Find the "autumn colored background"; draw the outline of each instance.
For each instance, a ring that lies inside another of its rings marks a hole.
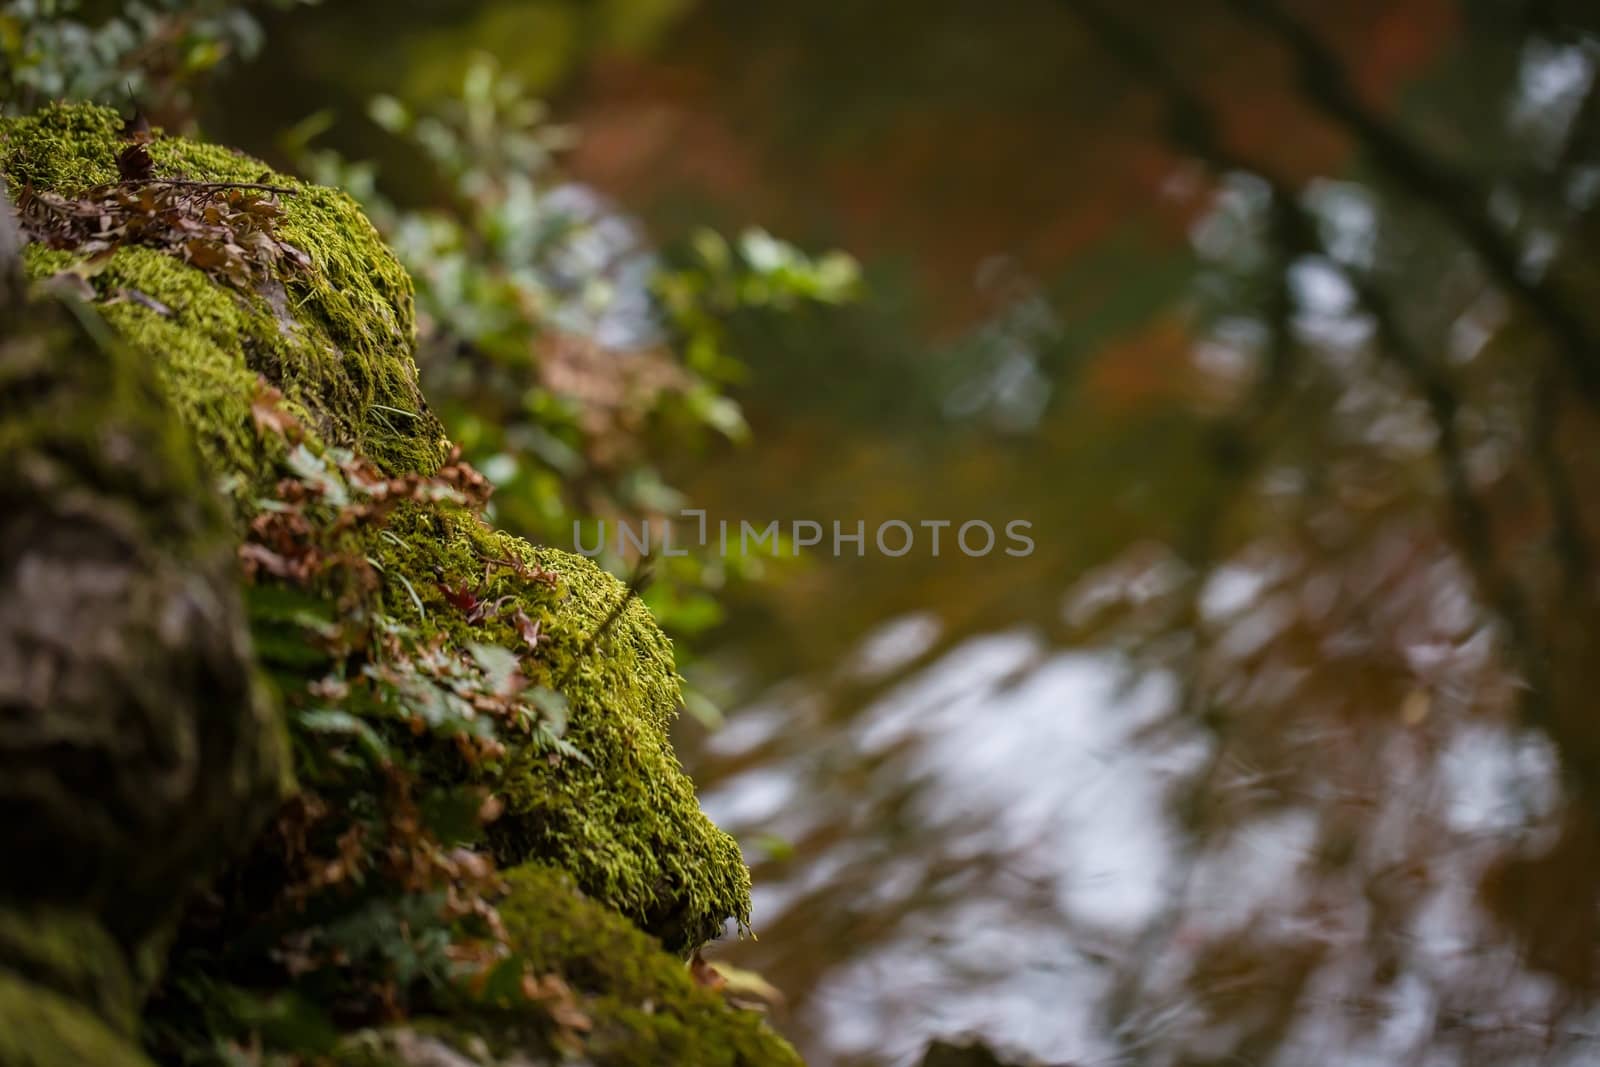
[[[971,1031],[1053,1063],[1546,1064],[1590,1062],[1595,1052],[1600,822],[1596,546],[1595,210],[1600,198],[1600,26],[1589,4],[1500,0],[910,3],[756,4],[731,0],[443,3],[351,0],[267,17],[262,57],[232,70],[196,108],[209,135],[290,164],[305,144],[283,133],[317,112],[316,143],[374,163],[387,196],[424,207],[444,195],[412,147],[366,116],[375,93],[421,108],[490,57],[575,130],[558,166],[672,264],[700,229],[764,228],[807,250],[841,247],[863,264],[861,296],[780,316],[730,312],[722,340],[744,370],[728,383],[751,427],[748,444],[658,449],[652,459],[686,500],[728,520],[1029,519],[1039,548],[1027,559],[928,554],[706,564],[693,592],[655,591],[697,698],[678,743],[710,814],[738,834],[756,874],[756,941],[726,942],[715,954],[776,986],[774,1020],[816,1064],[905,1064],[934,1036]]]

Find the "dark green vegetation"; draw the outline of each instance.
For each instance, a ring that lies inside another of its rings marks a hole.
[[[120,179],[118,157],[139,141],[109,109],[48,106],[32,117],[0,120],[0,163],[29,236],[22,264],[47,294],[5,320],[3,372],[7,512],[6,703],[23,714],[0,745],[11,765],[2,795],[12,825],[38,827],[4,881],[6,994],[0,1060],[9,1064],[140,1062],[136,1034],[161,1062],[291,1062],[418,1063],[423,1032],[492,1063],[579,1051],[595,1064],[653,1063],[662,1049],[728,1065],[795,1062],[786,1044],[693,980],[679,957],[748,915],[748,877],[735,844],[702,816],[665,734],[680,701],[671,647],[631,589],[579,558],[499,534],[480,517],[489,486],[455,457],[417,387],[410,280],[347,196],[276,174],[238,153],[162,136],[147,145],[153,172]],[[114,217],[94,238],[59,220],[73,212]],[[248,581],[242,603],[229,576],[235,547]],[[70,731],[70,742],[36,732],[44,721]],[[218,871],[222,843],[245,845]]]

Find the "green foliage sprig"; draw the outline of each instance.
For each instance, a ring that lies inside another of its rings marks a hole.
[[[249,59],[262,48],[264,34],[251,8],[269,7],[283,9],[312,4],[318,0],[138,0],[106,7],[77,0],[0,0],[0,114],[23,114],[49,100],[86,100],[104,103],[126,103],[128,93],[168,114],[188,114],[195,83],[237,58]]]
[[[750,431],[732,390],[746,373],[726,325],[735,314],[793,315],[805,307],[849,302],[861,289],[858,265],[841,251],[814,258],[758,229],[730,241],[707,229],[664,255],[651,246],[637,224],[561,174],[558,157],[576,138],[572,129],[550,122],[546,109],[485,56],[470,66],[459,97],[423,111],[387,95],[371,102],[368,117],[406,143],[435,171],[445,195],[429,208],[404,208],[383,194],[376,169],[313,146],[334,118],[314,115],[286,138],[289,151],[316,180],[348,189],[358,197],[416,280],[421,338],[419,361],[433,405],[465,455],[496,483],[495,520],[522,534],[569,547],[575,521],[670,515],[688,503],[663,472],[663,459],[679,461],[719,440],[738,444]],[[665,627],[679,636],[692,635],[721,621],[716,593],[729,582],[759,576],[765,561],[694,554],[661,561],[648,600]],[[615,571],[626,570],[628,560],[606,559]]]

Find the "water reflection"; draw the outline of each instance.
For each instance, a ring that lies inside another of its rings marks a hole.
[[[1281,769],[1179,719],[1179,683],[1112,650],[1055,653],[1036,633],[1014,631],[965,639],[861,709],[821,748],[784,743],[819,708],[808,690],[785,683],[735,715],[706,745],[707,811],[749,842],[774,834],[797,847],[804,861],[760,864],[755,915],[768,940],[738,950],[775,974],[805,972],[792,957],[823,956],[831,963],[799,1026],[823,1062],[908,1062],[931,1034],[974,1032],[1053,1062],[1207,1062],[1237,1046],[1251,1028],[1276,1028],[1277,1062],[1481,1062],[1489,1036],[1523,1054],[1492,1062],[1579,1063],[1596,1051],[1588,1026],[1570,1019],[1558,1033],[1567,1054],[1544,1055],[1556,1032],[1529,1021],[1562,1013],[1560,984],[1533,972],[1484,915],[1474,889],[1508,838],[1548,822],[1558,803],[1556,760],[1546,739],[1502,726],[1444,717],[1447,689],[1401,701],[1397,731],[1375,722],[1365,742],[1304,720],[1283,723],[1294,744],[1326,753],[1332,774],[1299,786]],[[1232,564],[1205,583],[1202,615],[1225,634],[1215,645],[1221,657],[1252,657],[1291,622],[1292,605],[1261,611],[1270,576]],[[925,649],[935,623],[910,615],[870,633],[852,670],[889,671]],[[1198,844],[1179,802],[1202,774],[1250,813]],[[1450,679],[1450,655],[1479,653],[1423,645],[1413,650],[1417,670]],[[1343,806],[1360,809],[1360,840],[1331,841],[1328,822]],[[1440,1032],[1458,1028],[1474,1055],[1459,1060],[1440,1050]],[[1119,1020],[1105,1015],[1136,977],[1138,997]],[[1329,591],[1311,582],[1304,611],[1326,614]],[[1356,744],[1359,774],[1339,766],[1338,748]],[[1246,960],[1253,944],[1283,955],[1276,963]],[[1239,945],[1240,960],[1216,959],[1217,945]],[[1291,691],[1252,695],[1281,708]],[[851,787],[865,765],[878,787]],[[1328,854],[1337,846],[1359,851],[1356,861]],[[862,937],[854,952],[831,939]]]
[[[1200,141],[1196,153],[1217,170],[1213,196],[1186,228],[1195,269],[1174,308],[1182,323],[1081,360],[1082,323],[1026,284],[973,333],[943,416],[964,423],[963,454],[935,449],[879,478],[809,441],[807,455],[831,473],[833,500],[883,491],[928,511],[1026,506],[1046,530],[1039,557],[1011,572],[836,563],[747,617],[758,629],[728,639],[723,661],[749,702],[694,761],[712,812],[742,833],[757,866],[759,944],[729,949],[791,990],[789,1025],[818,1063],[907,1063],[930,1035],[972,1030],[1054,1062],[1161,1064],[1266,1063],[1566,1064],[1594,1057],[1597,836],[1587,801],[1592,624],[1591,502],[1563,496],[1565,479],[1581,482],[1592,413],[1539,397],[1561,364],[1542,323],[1476,238],[1379,182],[1323,177],[1297,183],[1271,156]],[[1533,159],[1554,144],[1588,144],[1592,72],[1570,49],[1527,47],[1508,68],[1507,120]],[[1553,238],[1548,216],[1503,187],[1484,206],[1515,231],[1522,271],[1578,272],[1585,245]],[[817,494],[803,470],[777,492],[742,483],[732,498],[759,510]],[[1163,83],[1176,108],[1193,108],[1179,75]],[[1553,419],[1569,428],[1566,443],[1538,445]],[[975,427],[1028,436],[1020,449]],[[872,428],[852,425],[853,443],[881,440]],[[1017,385],[1045,367],[1049,385]]]
[[[978,1028],[1050,1054],[1088,1042],[1091,989],[1106,978],[1069,931],[1095,929],[1106,939],[1136,929],[1155,915],[1172,852],[1161,816],[1170,782],[1201,758],[1203,745],[1142,747],[1135,738],[1171,708],[1173,686],[1162,678],[1130,676],[1128,665],[1113,654],[1052,654],[1037,636],[1015,631],[967,640],[863,709],[836,740],[837,751],[814,753],[819,768],[844,759],[870,761],[882,776],[921,781],[914,798],[895,816],[942,841],[938,857],[913,849],[864,850],[851,834],[823,852],[808,852],[802,871],[761,881],[755,902],[762,924],[780,924],[812,894],[862,866],[875,872],[860,904],[864,912],[900,913],[912,902],[942,896],[951,906],[915,919],[862,960],[831,976],[815,1017],[840,1055],[907,1056],[930,1030]],[[760,753],[793,717],[779,704],[739,715],[709,746],[717,760],[754,762],[704,795],[704,805],[724,826],[810,843],[851,817],[875,828],[881,815],[860,804],[866,797],[806,795],[789,756],[780,775]],[[912,616],[883,626],[863,644],[863,660],[879,669],[927,644],[929,620]],[[1031,914],[1013,903],[1017,892],[1060,912]],[[1057,1011],[1065,998],[1080,1002],[1080,1018]]]

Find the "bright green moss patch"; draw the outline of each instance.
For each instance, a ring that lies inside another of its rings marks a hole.
[[[253,339],[275,329],[268,322],[249,314],[244,300],[180,261],[151,248],[123,248],[98,270],[91,283],[102,297],[97,310],[142,358],[151,359],[167,397],[184,425],[197,429],[196,440],[213,470],[237,471],[256,481],[261,471],[257,441],[249,422],[249,406],[256,389],[257,372],[247,364],[246,347],[264,346]],[[30,244],[25,251],[25,264],[34,278],[46,278],[73,265],[73,255]],[[165,306],[171,314],[162,314],[127,298],[107,302],[120,289],[132,289]]]
[[[571,872],[585,891],[631,917],[675,949],[689,948],[717,936],[726,917],[748,924],[749,874],[736,843],[706,819],[669,743],[668,729],[681,701],[672,648],[641,601],[610,575],[582,557],[532,546],[489,529],[461,508],[405,510],[368,548],[386,574],[385,611],[466,644],[476,642],[521,649],[525,642],[511,619],[518,608],[538,625],[541,637],[533,656],[538,682],[565,695],[572,715],[566,738],[588,762],[551,756],[533,745],[513,750],[505,761],[487,769],[486,779],[506,803],[505,813],[490,827],[491,841],[504,864],[539,858]],[[465,583],[477,601],[511,599],[493,616],[470,626],[440,587]],[[512,561],[553,576],[558,582],[531,581],[490,560]],[[414,590],[428,614],[425,621],[417,613]],[[602,634],[601,628],[621,604],[620,612]],[[410,575],[410,589],[398,579]]]
[[[584,1041],[584,1055],[599,1065],[697,1064],[706,1067],[772,1067],[801,1063],[791,1047],[768,1028],[759,1015],[729,1007],[718,993],[695,984],[684,964],[613,914],[578,893],[561,873],[529,864],[508,874],[509,893],[500,910],[513,946],[536,974],[557,974],[582,998],[580,1004],[594,1025]]]
[[[263,182],[293,190],[283,195],[279,237],[305,252],[313,266],[308,271],[287,266],[247,294],[222,285],[174,256],[149,248],[124,247],[107,263],[84,268],[101,301],[118,301],[118,288],[134,289],[173,309],[170,317],[126,298],[107,309],[134,347],[158,355],[181,331],[183,366],[167,369],[176,402],[208,386],[183,377],[202,363],[208,380],[259,372],[311,415],[316,429],[330,443],[354,447],[389,471],[432,470],[444,459],[443,431],[422,400],[413,358],[414,314],[410,280],[350,196],[272,172],[261,162],[220,147],[173,138],[149,146],[158,177],[211,182]],[[117,178],[115,158],[125,145],[118,137],[121,121],[114,110],[85,105],[55,105],[26,118],[0,119],[0,169],[16,193],[29,188],[71,197]],[[238,428],[231,422],[194,424],[203,444],[226,443]],[[27,258],[35,276],[67,267],[74,257],[34,252]]]
[[[51,105],[30,118],[0,118],[0,167],[15,186],[72,192],[116,179],[115,152],[92,152],[84,149],[97,145],[107,150],[116,143],[120,122],[114,110],[82,105]]]
[[[480,1006],[467,1018],[421,1019],[403,1030],[359,1033],[348,1039],[336,1057],[339,1067],[414,1067],[444,1061],[443,1053],[485,1066],[578,1062],[600,1067],[655,1067],[680,1064],[698,1067],[799,1067],[802,1061],[790,1045],[770,1029],[759,1014],[729,1006],[719,993],[696,984],[683,962],[608,909],[586,898],[562,872],[530,864],[508,873],[509,894],[499,907],[518,961],[549,990],[553,978],[562,994],[531,1003],[512,997],[500,1008]],[[573,1009],[582,1019],[574,1026]]]
[[[384,517],[335,534],[317,552],[342,561],[311,592],[350,615],[350,571],[363,571],[361,614],[399,642],[398,654],[368,655],[379,674],[377,692],[351,691],[345,705],[387,732],[403,725],[396,742],[423,761],[427,780],[487,785],[501,809],[487,829],[488,842],[502,866],[535,859],[561,866],[585,889],[681,952],[716,937],[730,917],[742,929],[749,921],[749,874],[736,843],[705,817],[671,747],[668,730],[681,700],[672,647],[637,595],[589,561],[495,531],[458,500],[406,499]],[[311,635],[288,618],[288,629],[273,624],[268,648],[285,652],[294,671]],[[526,714],[506,717],[502,700],[482,701],[507,686],[560,699],[555,713],[533,696],[511,698]],[[341,479],[337,470],[302,449],[295,463],[311,480]],[[487,731],[502,743],[465,758],[456,733]],[[492,683],[482,663],[502,664],[506,680]],[[337,675],[350,677],[340,654],[331,665]],[[315,521],[341,528],[338,518]]]

